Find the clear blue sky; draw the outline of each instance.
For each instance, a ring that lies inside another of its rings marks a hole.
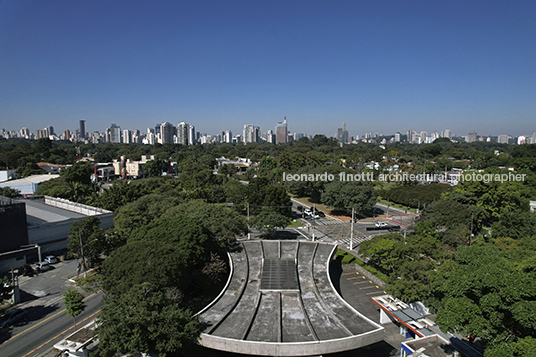
[[[228,129],[240,135],[244,124],[256,124],[264,131],[272,129],[286,114],[291,132],[334,134],[344,120],[351,135],[375,132],[386,134],[412,129],[429,131],[448,129],[461,136],[473,130],[483,135],[519,135],[536,133],[536,1],[405,0],[385,1],[360,0],[342,1],[150,1],[0,0],[0,128],[17,131],[24,125],[32,131],[51,125],[58,131],[76,129],[79,119],[86,119],[86,131],[103,131],[113,122],[125,129],[145,129],[166,121],[176,124],[183,121],[196,126],[197,131],[213,133]]]

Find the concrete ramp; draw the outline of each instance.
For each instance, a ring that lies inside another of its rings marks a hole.
[[[329,273],[329,265],[336,249],[336,245],[313,242],[282,241],[248,241],[242,243],[237,251],[230,253],[233,269],[230,279],[224,291],[215,301],[200,313],[199,318],[205,325],[204,333],[200,336],[199,343],[206,347],[236,353],[265,356],[305,356],[325,354],[355,349],[380,341],[383,337],[383,327],[370,320],[355,310],[341,298],[334,288]]]

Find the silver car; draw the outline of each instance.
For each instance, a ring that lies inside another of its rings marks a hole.
[[[50,264],[54,264],[58,262],[57,258],[55,257],[57,256],[52,255],[45,257],[45,261],[49,263]]]

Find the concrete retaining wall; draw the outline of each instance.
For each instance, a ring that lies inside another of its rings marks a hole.
[[[375,330],[365,334],[339,339],[318,341],[287,343],[281,343],[259,342],[224,338],[212,335],[202,333],[199,339],[199,343],[203,346],[214,349],[230,352],[250,355],[269,356],[312,356],[351,350],[378,342],[384,339],[384,329],[379,330]]]

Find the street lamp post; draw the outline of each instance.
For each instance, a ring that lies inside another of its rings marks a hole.
[[[352,208],[351,229],[350,242],[350,250],[353,250],[353,240],[354,222],[355,210],[356,209]]]

